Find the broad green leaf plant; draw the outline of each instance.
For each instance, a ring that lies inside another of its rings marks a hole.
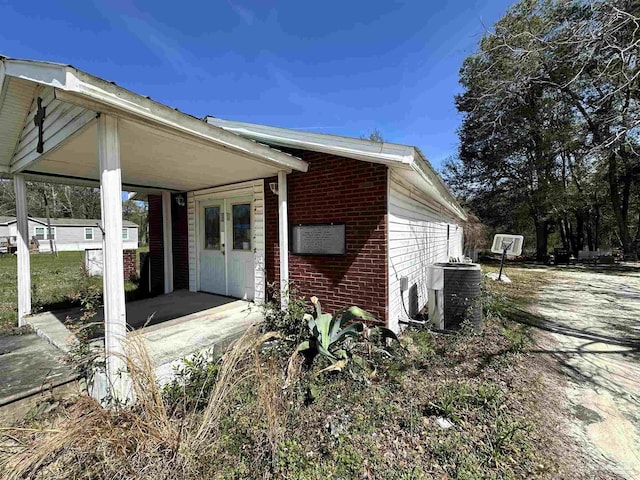
[[[345,341],[348,338],[369,338],[374,331],[384,339],[398,340],[394,332],[381,326],[367,327],[363,321],[376,321],[375,316],[359,307],[353,306],[345,310],[339,310],[331,314],[322,312],[320,301],[315,296],[310,298],[314,308],[313,314],[305,314],[304,318],[307,321],[310,335],[309,340],[304,341],[298,345],[296,352],[308,352],[312,358],[317,355],[321,355],[327,358],[332,362],[332,366],[324,371],[342,370],[352,356]]]

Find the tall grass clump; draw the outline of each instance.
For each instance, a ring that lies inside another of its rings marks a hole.
[[[200,411],[190,402],[190,411],[178,408],[174,410],[180,414],[171,413],[156,378],[149,354],[141,336],[133,333],[127,340],[126,358],[135,404],[106,409],[90,397],[80,396],[62,416],[54,420],[52,428],[34,433],[26,448],[8,459],[4,466],[8,479],[36,478],[59,479],[65,478],[151,479],[208,478],[213,474],[209,460],[218,436],[218,425],[222,416],[235,406],[233,400],[241,386],[251,378],[257,381],[263,408],[272,421],[273,442],[277,442],[281,435],[274,409],[279,386],[269,384],[272,373],[259,364],[257,347],[272,335],[260,336],[252,329],[230,346],[222,358],[216,381],[204,409]],[[191,402],[189,396],[185,394],[184,401]]]

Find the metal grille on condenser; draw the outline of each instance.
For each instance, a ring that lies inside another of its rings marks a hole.
[[[480,301],[482,274],[481,268],[475,269],[466,269],[447,268],[444,272],[444,316],[447,329],[454,329],[460,326],[465,320],[469,320],[477,329],[482,325],[482,309]]]

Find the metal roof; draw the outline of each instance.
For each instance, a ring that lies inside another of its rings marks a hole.
[[[378,142],[365,139],[302,131],[277,127],[234,121],[209,116],[205,118],[207,122],[239,135],[272,145],[326,153],[374,163],[381,163],[400,171],[417,187],[462,220],[466,220],[466,215],[456,199],[423,153],[417,147],[386,142]]]

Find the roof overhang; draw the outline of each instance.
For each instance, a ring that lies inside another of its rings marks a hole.
[[[385,142],[376,142],[363,139],[308,132],[249,123],[226,120],[208,116],[206,122],[247,138],[278,147],[315,151],[368,162],[384,164],[388,166],[426,195],[443,207],[450,213],[463,221],[467,219],[465,212],[422,152],[416,147]]]
[[[96,116],[106,114],[117,116],[119,127],[123,185],[130,190],[190,190],[270,176],[280,171],[307,171],[308,165],[304,161],[263,144],[239,136],[70,66],[52,63],[12,59],[0,57],[0,174],[7,176],[17,173],[24,173],[34,179],[53,179],[65,183],[92,184],[99,180],[97,156]],[[35,152],[37,131],[33,124],[38,97],[46,107],[44,153]]]

